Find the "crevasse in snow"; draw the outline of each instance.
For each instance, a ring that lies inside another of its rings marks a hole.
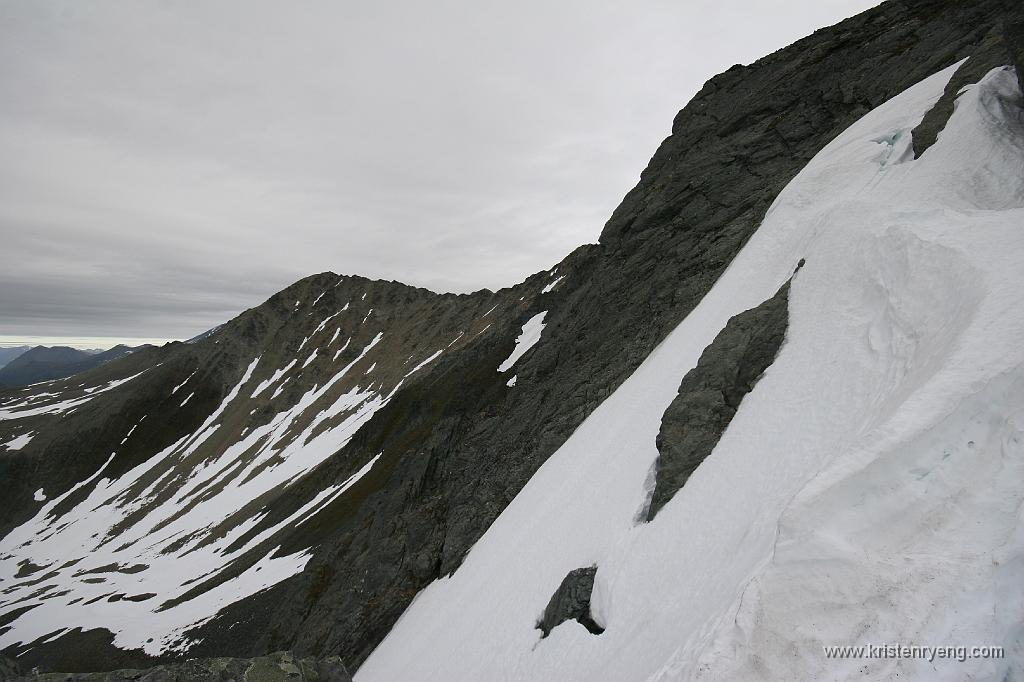
[[[819,152],[778,197],[752,238],[701,303],[548,460],[479,541],[456,572],[424,590],[356,675],[359,682],[394,680],[582,680],[891,679],[897,675],[927,680],[1004,679],[1020,671],[1024,578],[1024,527],[1020,522],[1024,468],[1024,222],[1024,143],[1020,93],[1013,71],[999,68],[965,91],[938,142],[916,161],[909,152],[910,131],[943,92],[956,64],[874,109]],[[771,297],[803,257],[807,264],[792,279],[788,337],[775,362],[745,400],[713,452],[651,524],[634,524],[652,462],[660,420],[682,378],[730,317]],[[825,659],[822,646],[887,643],[1007,646],[1007,658],[954,661]],[[573,620],[559,625],[543,641],[534,624],[569,570],[597,565],[591,612],[605,633],[594,636]]]

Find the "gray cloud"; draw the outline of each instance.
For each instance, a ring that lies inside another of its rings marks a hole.
[[[738,62],[747,62],[875,3],[869,0],[666,2],[482,2],[302,3],[48,2],[10,0],[0,5],[0,335],[188,337],[224,320],[304,275],[324,270],[400,280],[442,291],[503,287],[548,266],[582,243],[596,240],[602,225],[669,129],[673,115],[708,77]]]

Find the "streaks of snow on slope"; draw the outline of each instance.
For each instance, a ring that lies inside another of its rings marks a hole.
[[[284,390],[285,385],[290,381],[290,377],[284,380],[275,390],[271,396],[271,400],[275,400]]]
[[[145,418],[144,415],[140,420],[140,422],[132,426],[127,433],[120,443],[122,446],[129,439],[139,425]]]
[[[101,394],[112,390],[144,374],[148,369],[125,378],[108,382],[99,386],[84,389],[86,395],[68,399],[59,400],[38,405],[39,401],[30,397],[21,402],[4,404],[4,409],[0,409],[0,420],[10,420],[46,414],[58,414],[69,411],[91,400]],[[46,394],[49,396],[61,394]]]
[[[89,480],[42,506],[36,516],[0,541],[0,577],[7,586],[0,599],[0,614],[28,606],[32,609],[12,619],[12,629],[0,634],[0,647],[32,642],[63,627],[106,628],[115,633],[115,644],[155,653],[183,646],[182,631],[213,616],[221,607],[266,588],[301,570],[310,556],[307,552],[278,557],[270,546],[276,533],[290,524],[304,522],[348,489],[378,461],[376,457],[342,484],[325,489],[282,521],[266,524],[270,501],[346,444],[359,428],[395,394],[382,395],[355,387],[335,398],[330,391],[384,336],[379,333],[359,355],[322,387],[310,389],[296,404],[226,446],[204,447],[231,414],[249,411],[242,390],[249,384],[260,359],[253,360],[219,406],[198,429],[117,478],[100,478],[116,454]],[[46,568],[46,578],[34,584],[13,578],[25,560]],[[97,568],[117,566],[97,574]]]
[[[99,386],[84,389],[86,393],[103,393],[114,389],[134,379],[149,370],[147,369],[134,375],[121,379],[111,381]],[[157,367],[160,365],[156,365],[153,367]]]
[[[296,526],[304,523],[330,504],[350,488],[371,470],[383,453],[379,453],[356,472],[339,485],[327,488],[315,498],[314,503],[305,505],[302,509],[302,514],[295,514],[289,518],[289,523],[294,521]]]
[[[465,331],[460,331],[458,335],[446,346],[446,349],[451,347],[461,339],[462,339],[465,334]]]
[[[1024,271],[1018,266],[1024,254],[1024,173],[1019,94],[1012,71],[998,70],[963,95],[940,140],[918,160],[904,160],[910,131],[942,93],[955,64],[873,110],[823,149],[777,198],[761,226],[701,303],[540,469],[475,546],[455,574],[426,588],[359,671],[358,681],[484,679],[527,680],[653,679],[1006,679],[1017,659],[926,664],[918,661],[827,661],[821,646],[891,642],[1016,646],[1024,600],[1024,532],[1020,523],[1024,394]],[[792,280],[788,337],[775,362],[745,399],[716,448],[653,522],[633,524],[651,465],[661,418],[684,376],[731,316],[770,298],[804,256],[807,264]],[[595,637],[571,620],[541,640],[534,624],[568,570],[598,565],[591,611],[606,631]],[[876,139],[900,145],[883,165]]]
[[[332,362],[336,361],[341,354],[341,353],[345,351],[351,342],[351,338],[348,338],[341,348],[337,350],[332,358]]]
[[[285,367],[277,370],[274,373],[271,377],[261,382],[256,388],[251,395],[252,399],[256,397],[266,389],[273,385],[293,367],[297,363],[297,359],[292,359]]]
[[[439,350],[434,353],[418,364],[411,370],[405,374],[405,378],[407,378],[435,360],[443,353],[443,350]]]
[[[195,370],[183,381],[172,389],[171,394],[173,395],[192,378],[196,374],[198,370]]]
[[[497,369],[498,373],[503,373],[512,367],[518,359],[534,346],[540,339],[544,326],[544,321],[547,311],[545,311],[532,316],[522,327],[521,333],[516,340],[516,346],[510,355]]]
[[[323,319],[311,334],[305,337],[297,350],[301,351],[308,341],[317,336],[325,327],[329,322],[342,313],[345,310],[343,309]]]
[[[544,294],[548,293],[553,290],[565,277],[564,275],[558,277],[551,282],[542,289],[541,293]]]

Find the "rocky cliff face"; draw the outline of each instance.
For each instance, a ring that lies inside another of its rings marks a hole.
[[[931,74],[970,56],[963,78],[973,78],[1020,52],[1005,24],[1022,20],[1019,4],[994,0],[959,2],[894,0],[757,61],[713,77],[681,112],[638,183],[607,222],[599,244],[581,247],[555,267],[509,289],[458,296],[327,273],[304,279],[199,341],[143,351],[69,380],[4,394],[0,401],[0,475],[9,483],[10,504],[0,511],[0,561],[8,587],[0,600],[0,644],[24,666],[84,670],[140,665],[154,656],[255,656],[282,649],[313,656],[340,655],[353,670],[370,654],[418,592],[433,580],[457,570],[467,552],[541,465],[699,302],[760,223],[776,196],[814,154],[864,113]]]

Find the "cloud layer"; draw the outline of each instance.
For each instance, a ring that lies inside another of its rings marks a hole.
[[[499,2],[282,3],[225,1],[208,3],[11,1],[0,4],[0,335],[185,338],[207,329],[307,274],[326,270],[399,280],[439,290],[461,291],[506,286],[555,262],[579,244],[596,240],[602,225],[668,131],[674,114],[708,77],[737,62],[747,62],[875,3],[852,0],[595,3],[582,0]]]

